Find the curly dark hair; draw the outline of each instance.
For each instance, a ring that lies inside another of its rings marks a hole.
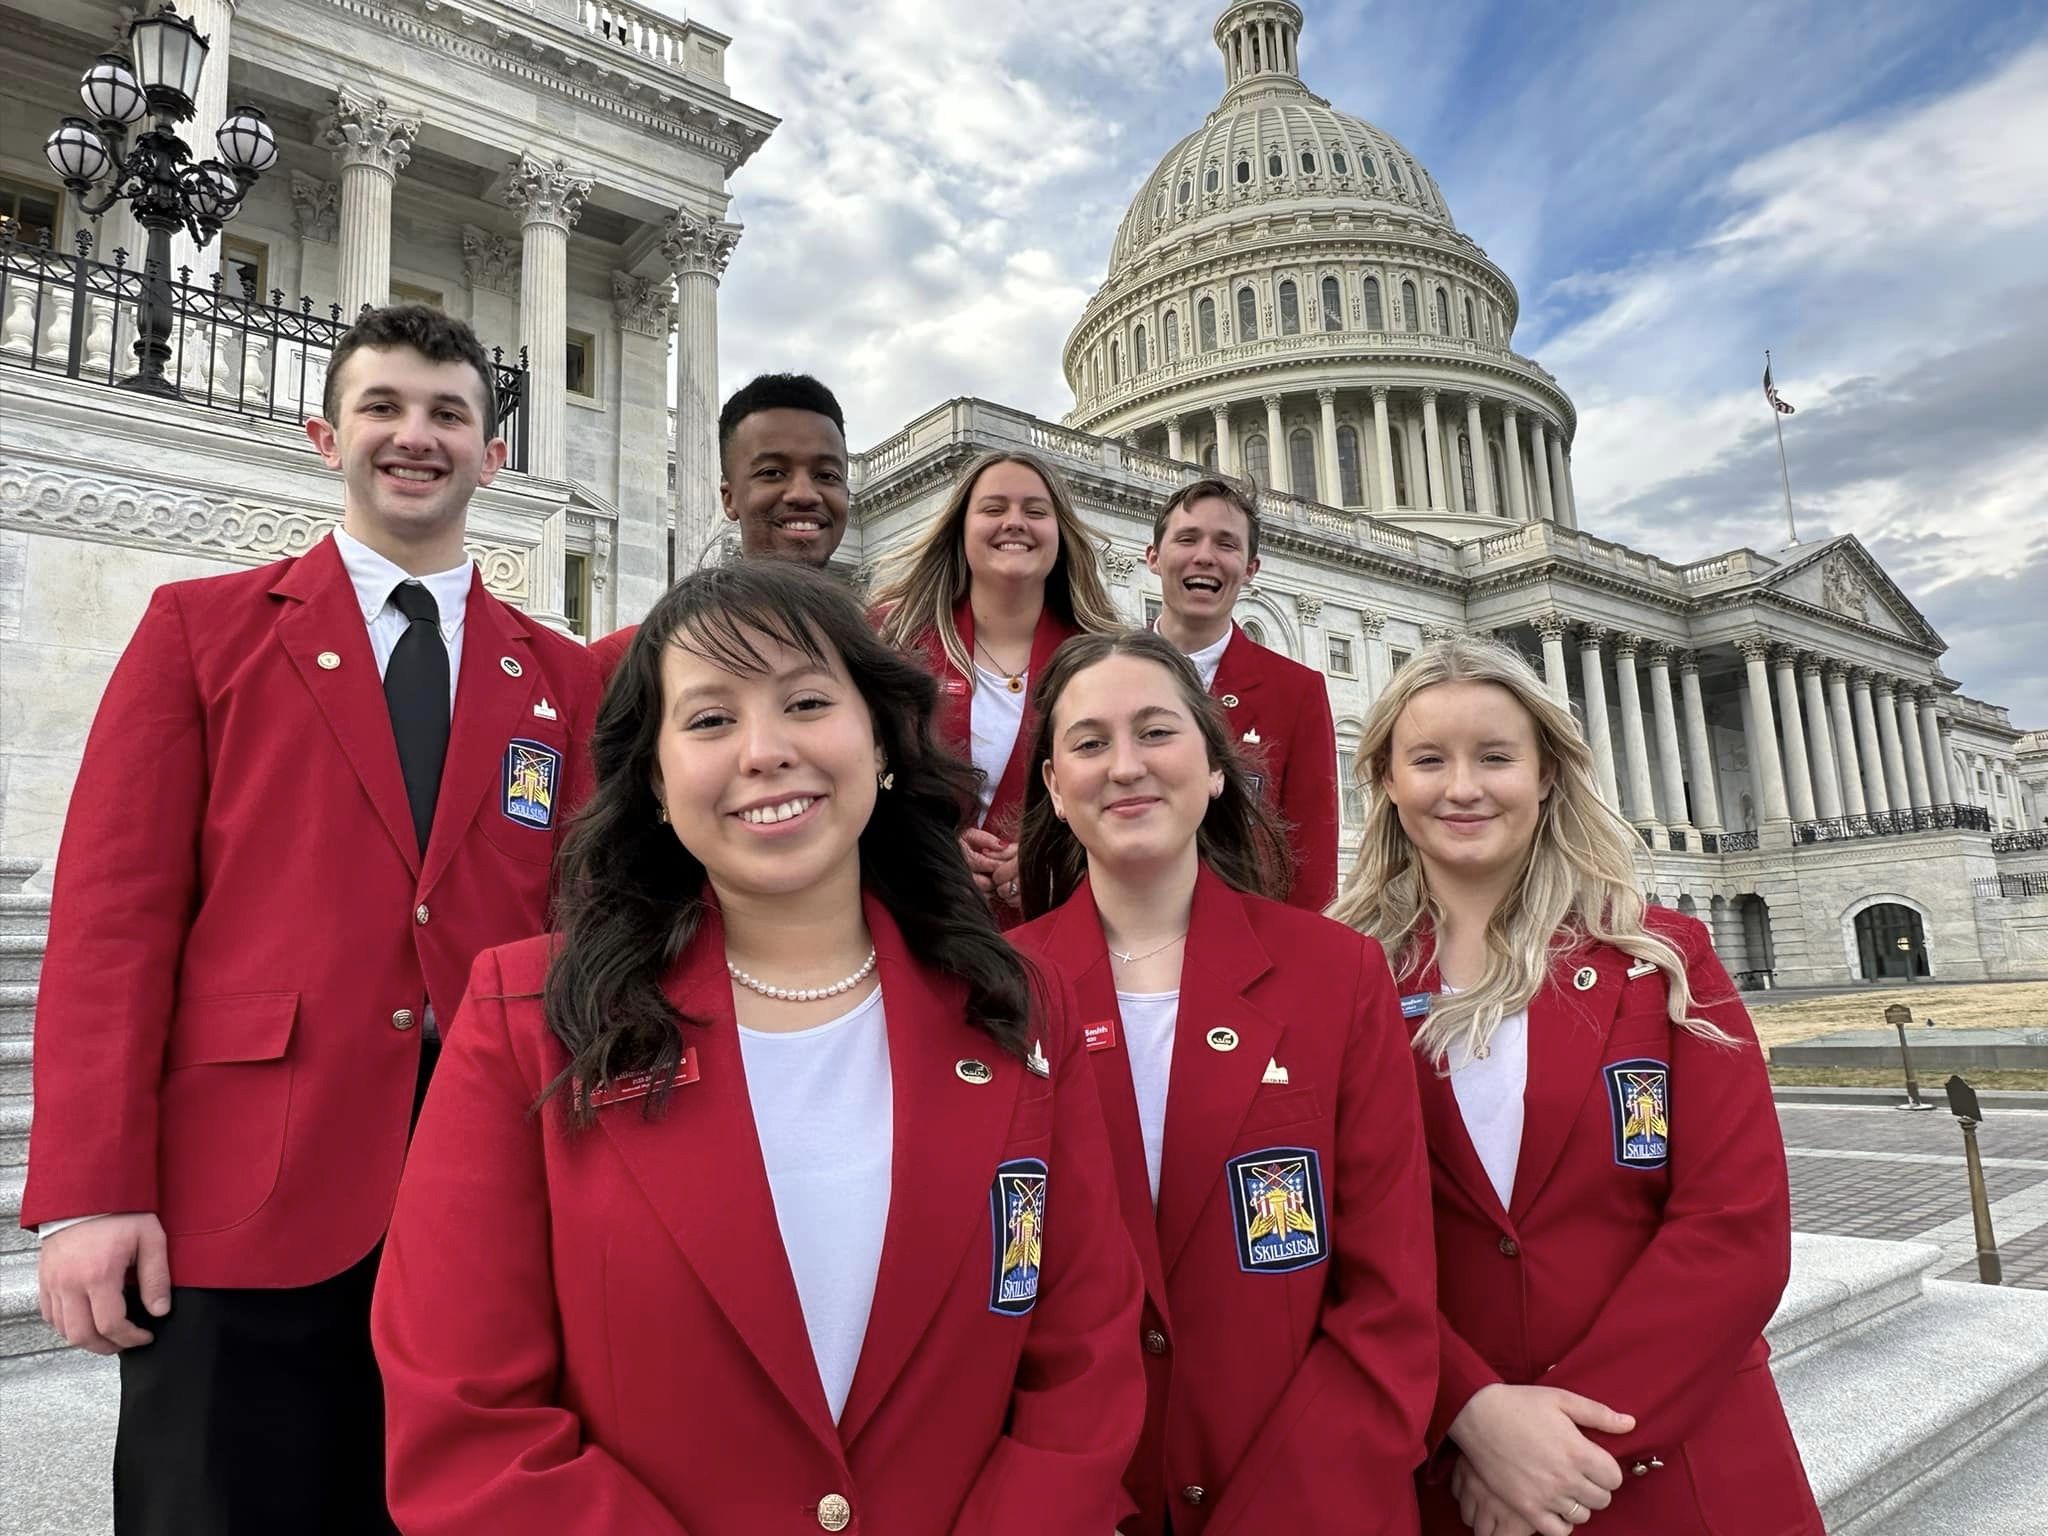
[[[719,416],[717,437],[720,460],[722,466],[735,432],[745,418],[757,412],[772,409],[790,409],[815,413],[831,421],[844,439],[845,423],[842,408],[831,390],[810,374],[784,373],[760,374],[738,389],[725,401]]]
[[[340,378],[346,359],[360,348],[408,347],[435,363],[460,362],[469,364],[479,377],[481,414],[478,422],[487,440],[496,435],[498,416],[494,366],[469,324],[429,306],[410,303],[364,309],[336,344],[331,354],[323,392],[322,410],[325,420],[334,421],[340,406]]]
[[[1114,634],[1084,634],[1069,639],[1058,648],[1033,690],[1033,705],[1038,723],[1025,790],[1019,845],[1020,896],[1026,917],[1036,917],[1067,900],[1088,868],[1086,852],[1069,825],[1055,815],[1043,771],[1052,754],[1055,706],[1067,685],[1080,673],[1116,655],[1149,660],[1168,670],[1206,746],[1209,765],[1224,775],[1223,793],[1211,802],[1196,835],[1200,859],[1236,890],[1276,899],[1284,898],[1291,879],[1293,861],[1283,822],[1253,784],[1243,759],[1232,743],[1221,709],[1204,689],[1193,663],[1173,644],[1152,631],[1128,630]]]
[[[932,729],[938,686],[922,665],[879,642],[852,596],[827,575],[787,561],[746,561],[697,571],[667,590],[644,620],[606,691],[592,737],[596,789],[571,826],[561,857],[557,944],[544,987],[544,1017],[573,1060],[542,1098],[573,1084],[574,1119],[589,1123],[593,1087],[626,1074],[650,1072],[656,1086],[645,1109],[658,1114],[685,1046],[684,1027],[704,1023],[680,1012],[661,990],[660,978],[696,935],[706,910],[706,869],[653,814],[658,744],[664,721],[661,663],[666,647],[680,645],[739,675],[758,675],[767,669],[760,642],[771,639],[822,664],[837,656],[867,706],[893,784],[880,794],[858,843],[862,880],[894,916],[913,957],[966,985],[966,1018],[1014,1055],[1025,1054],[1037,982],[1023,960],[1003,942],[958,847],[963,806],[973,804],[974,769],[939,744]]]

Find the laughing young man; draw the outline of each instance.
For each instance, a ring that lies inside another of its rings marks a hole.
[[[1288,899],[1293,905],[1319,911],[1336,895],[1338,813],[1335,732],[1322,675],[1250,639],[1231,617],[1235,601],[1258,568],[1259,522],[1256,507],[1226,480],[1206,479],[1189,484],[1170,498],[1156,518],[1146,564],[1161,580],[1163,609],[1157,631],[1191,658],[1209,691],[1223,704],[1232,731],[1266,797],[1287,822],[1296,867]]]
[[[760,374],[734,393],[721,409],[718,436],[721,463],[720,500],[727,519],[737,524],[744,558],[786,558],[823,569],[844,538],[849,518],[848,464],[842,408],[830,390],[808,374]],[[639,627],[633,623],[594,642],[590,649],[602,677],[610,677]]]
[[[489,594],[463,546],[470,499],[504,464],[491,367],[470,327],[423,306],[365,312],[336,346],[312,443],[342,481],[341,527],[298,558],[158,588],[107,686],[82,758],[63,837],[35,1027],[35,1112],[22,1223],[38,1231],[42,1315],[75,1347],[121,1355],[122,1403],[113,1465],[118,1536],[385,1532],[381,1385],[368,1340],[370,1290],[418,1102],[478,951],[543,931],[556,840],[589,781],[586,748],[598,688],[587,652]]]

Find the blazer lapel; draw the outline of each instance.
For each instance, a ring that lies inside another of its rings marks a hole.
[[[1036,715],[1027,701],[1005,768],[981,825],[1007,838],[1015,838],[1015,824],[1022,807],[1036,731]],[[1032,680],[1039,678],[1062,642],[1079,631],[1056,617],[1049,606],[1042,607],[1035,631],[1027,672]],[[970,611],[963,639],[971,635],[972,616]]]
[[[505,754],[540,680],[528,638],[484,587],[480,570],[474,567],[465,610],[465,636],[448,747],[421,882],[422,894],[429,892],[452,858],[485,795],[498,790],[504,770]],[[557,764],[555,792],[558,804],[561,790],[561,765]]]
[[[837,1443],[781,1235],[753,1118],[728,979],[723,968],[723,930],[716,907],[707,902],[698,932],[664,981],[664,990],[679,1009],[702,1023],[684,1025],[685,1040],[697,1053],[698,1079],[675,1088],[662,1117],[648,1121],[637,1098],[602,1107],[596,1120],[698,1278],[802,1421],[828,1446]]]
[[[1108,1131],[1121,1208],[1141,1265],[1148,1295],[1162,1317],[1169,1317],[1153,1195],[1144,1155],[1143,1139],[1127,1044],[1106,942],[1086,879],[1063,906],[1046,939],[1046,954],[1073,986],[1079,1008],[1075,1028],[1107,1019],[1114,1029],[1114,1044],[1087,1053]]]
[[[419,874],[420,856],[389,714],[368,632],[353,586],[331,537],[325,537],[289,567],[270,590],[287,601],[274,629],[409,870]]]
[[[1479,1157],[1443,1062],[1413,1051],[1429,1153],[1478,1211],[1506,1228],[1508,1215]],[[1431,959],[1414,979],[1398,982],[1403,997],[1421,994],[1433,999],[1442,986],[1435,962]]]
[[[1224,1166],[1269,1062],[1276,1057],[1283,1026],[1256,1009],[1243,994],[1272,964],[1251,928],[1242,897],[1203,865],[1198,876],[1186,945],[1167,1105],[1157,1223],[1162,1271],[1170,1276],[1206,1204],[1222,1190]],[[1211,1042],[1231,1039],[1236,1042],[1225,1049]]]
[[[1520,1221],[1556,1166],[1586,1098],[1600,1076],[1600,1060],[1615,1019],[1625,983],[1625,960],[1613,951],[1589,944],[1553,963],[1547,981],[1530,1004],[1528,1061],[1523,1137],[1509,1213]],[[1594,974],[1591,986],[1581,991],[1575,979],[1589,969]]]
[[[839,1439],[850,1447],[904,1368],[949,1293],[962,1262],[989,1263],[987,1254],[966,1252],[984,1230],[991,1188],[1027,1069],[964,1019],[964,991],[957,983],[930,975],[911,955],[887,910],[871,896],[864,897],[886,1012],[893,1100],[892,1176],[883,1250],[864,1343],[838,1427]],[[986,1083],[965,1082],[955,1068],[970,1057],[993,1070]]]
[[[1230,643],[1226,646],[1211,687],[1212,696],[1224,702],[1226,711],[1235,710],[1258,688],[1262,679],[1254,651],[1256,644],[1233,622]]]

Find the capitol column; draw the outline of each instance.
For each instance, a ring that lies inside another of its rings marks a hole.
[[[1594,758],[1597,783],[1603,800],[1611,807],[1620,808],[1620,798],[1617,785],[1610,724],[1607,711],[1601,644],[1606,631],[1595,624],[1584,627],[1581,638],[1582,688],[1586,737]]]
[[[1548,448],[1550,479],[1553,483],[1553,499],[1560,523],[1567,528],[1576,528],[1575,510],[1570,496],[1564,459],[1561,434],[1551,434],[1548,439]]]
[[[1182,460],[1183,448],[1181,421],[1177,414],[1168,418],[1167,426],[1168,438],[1168,457],[1176,461]]]
[[[1423,408],[1423,444],[1427,470],[1428,509],[1439,511],[1447,509],[1442,451],[1442,441],[1437,408],[1438,391],[1433,387],[1422,390]]]
[[[1261,398],[1266,412],[1269,476],[1272,488],[1293,495],[1291,456],[1287,451],[1281,412],[1281,395],[1268,393]]]
[[[1874,709],[1881,745],[1881,759],[1890,807],[1895,814],[1909,812],[1912,805],[1904,752],[1899,731],[1899,715],[1896,705],[1897,684],[1891,678],[1875,677],[1874,682]]]
[[[1324,485],[1318,500],[1332,506],[1342,507],[1346,505],[1337,445],[1337,426],[1334,405],[1336,391],[1332,388],[1320,388],[1315,391],[1319,407]]]
[[[1888,815],[1891,808],[1886,782],[1877,723],[1872,705],[1870,672],[1860,667],[1850,667],[1848,671],[1851,703],[1867,814]]]
[[[669,516],[671,495],[667,482],[666,453],[633,451],[620,455],[618,467],[617,528],[609,583],[604,597],[593,591],[591,635],[640,619],[669,585]],[[619,345],[619,441],[633,446],[663,444],[668,437],[667,378],[675,311],[673,279],[665,268],[650,276],[621,270],[612,274],[613,306]],[[602,612],[607,597],[612,611]],[[603,573],[593,569],[593,581]]]
[[[1932,689],[1919,689],[1916,694],[1931,805],[1953,805],[1939,729],[1939,717],[1936,711],[1937,696]]]
[[[1918,714],[1914,688],[1909,684],[1902,684],[1896,691],[1896,710],[1900,743],[1904,760],[1911,806],[1916,810],[1928,809],[1932,803],[1918,722]]]
[[[1664,795],[1666,824],[1674,830],[1691,830],[1691,820],[1686,800],[1684,767],[1681,755],[1670,678],[1671,649],[1662,643],[1652,642],[1647,646],[1656,747]]]
[[[1640,640],[1634,634],[1622,633],[1616,637],[1614,662],[1617,687],[1617,700],[1621,719],[1625,768],[1627,777],[1626,816],[1640,828],[1654,832],[1658,818],[1651,776],[1636,659]]]
[[[716,428],[721,407],[718,359],[717,297],[720,279],[741,234],[739,225],[699,216],[681,207],[665,221],[661,249],[678,286],[678,336],[674,362],[675,395],[674,450],[677,467],[674,506],[677,574],[696,569],[726,526],[717,489],[722,478]]]
[[[1474,469],[1474,486],[1477,505],[1475,510],[1482,515],[1496,515],[1496,509],[1493,502],[1486,441],[1483,429],[1480,397],[1474,394],[1466,396],[1467,416],[1467,432],[1471,446]]]
[[[379,307],[388,303],[390,288],[391,203],[396,174],[407,165],[420,128],[419,121],[396,116],[384,100],[360,101],[344,91],[338,95],[336,110],[321,130],[319,142],[334,153],[340,164],[337,291],[344,323],[352,321],[363,306]]]
[[[1375,385],[1370,387],[1373,404],[1375,449],[1381,499],[1373,510],[1383,515],[1398,507],[1392,459],[1388,404],[1389,386]]]
[[[1718,795],[1716,765],[1699,680],[1699,659],[1696,652],[1687,649],[1678,656],[1688,758],[1699,829],[1704,833],[1719,833],[1724,828]]]
[[[1796,671],[1796,653],[1789,648],[1779,647],[1773,657],[1777,688],[1778,718],[1782,728],[1783,768],[1792,817],[1797,823],[1815,820],[1815,804],[1802,719]]]
[[[1748,749],[1763,791],[1762,822],[1785,822],[1790,816],[1771,699],[1770,680],[1767,661],[1772,646],[1760,636],[1741,640],[1738,647],[1745,660],[1748,712],[1745,724],[1750,727]],[[1787,734],[1796,741],[1796,732]]]
[[[1559,705],[1570,709],[1567,663],[1564,648],[1564,638],[1567,627],[1566,619],[1556,614],[1545,614],[1536,618],[1533,624],[1541,638],[1545,681],[1548,690]]]
[[[1522,453],[1518,411],[1511,403],[1503,407],[1503,473],[1512,521],[1524,523],[1531,521],[1521,473]]]
[[[1809,757],[1816,799],[1817,814],[1823,819],[1836,820],[1843,814],[1835,752],[1823,691],[1820,658],[1809,654],[1800,658],[1799,671],[1803,687],[1804,718],[1809,742]]]
[[[1211,407],[1217,442],[1217,473],[1226,476],[1234,474],[1234,445],[1232,439],[1230,420],[1230,406]]]
[[[566,353],[567,247],[570,229],[578,219],[591,187],[589,180],[572,175],[562,161],[548,162],[526,154],[511,164],[505,201],[522,214],[520,337],[528,365],[527,432],[530,475],[556,481],[566,477]]]
[[[1839,762],[1845,814],[1852,818],[1865,818],[1868,814],[1855,726],[1847,688],[1848,670],[1844,664],[1830,660],[1826,665],[1826,682],[1833,739]]]
[[[1538,515],[1542,521],[1554,523],[1556,519],[1546,466],[1547,458],[1547,436],[1546,423],[1539,417],[1530,422],[1530,475]]]

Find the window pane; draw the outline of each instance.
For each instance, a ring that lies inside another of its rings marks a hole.
[[[1204,191],[1212,194],[1220,188],[1220,176],[1216,167],[1212,166],[1206,170],[1204,178]]]
[[[1289,462],[1291,486],[1294,494],[1313,500],[1322,500],[1317,479],[1316,455],[1312,436],[1304,429],[1296,429],[1289,437]]]
[[[1368,329],[1377,331],[1385,329],[1380,286],[1378,278],[1369,276],[1364,281],[1365,320]]]
[[[1328,640],[1330,665],[1332,671],[1347,674],[1353,672],[1350,640],[1337,636],[1330,636]]]
[[[1261,488],[1269,487],[1271,483],[1269,446],[1264,435],[1253,435],[1246,440],[1244,448],[1244,461],[1246,474]]]
[[[1321,282],[1321,301],[1323,313],[1323,327],[1327,330],[1337,330],[1343,328],[1343,319],[1340,286],[1335,276],[1326,276]]]
[[[1399,434],[1388,437],[1394,477],[1394,501],[1396,506],[1405,507],[1410,506],[1405,460],[1403,437]]]
[[[1179,353],[1178,326],[1177,314],[1168,310],[1163,317],[1163,343],[1165,360],[1170,363],[1178,359]]]
[[[1255,296],[1252,289],[1248,287],[1239,290],[1237,296],[1237,320],[1240,342],[1256,339],[1258,332]]]
[[[1404,280],[1401,286],[1402,323],[1405,330],[1412,332],[1419,330],[1419,315],[1415,285],[1411,282]]]
[[[1113,339],[1109,342],[1108,353],[1110,381],[1113,386],[1120,383],[1120,367],[1119,346],[1117,341]]]
[[[1448,336],[1452,333],[1448,298],[1445,290],[1440,287],[1435,290],[1438,333]]]
[[[1202,351],[1214,350],[1217,346],[1215,305],[1213,299],[1205,298],[1200,301],[1198,312],[1199,346]]]
[[[1316,161],[1313,152],[1309,150],[1303,150],[1300,155],[1300,167],[1303,172],[1313,174],[1316,169]]]
[[[1236,163],[1234,174],[1236,182],[1241,185],[1249,183],[1251,179],[1251,165],[1249,160],[1241,160]]]
[[[1358,451],[1358,435],[1349,425],[1338,428],[1337,439],[1342,502],[1347,506],[1361,505],[1363,500]]]
[[[1284,162],[1278,151],[1270,153],[1267,162],[1267,169],[1268,175],[1276,178],[1284,175]]]
[[[1362,826],[1365,820],[1365,799],[1363,790],[1357,785],[1357,763],[1355,750],[1343,749],[1338,752],[1338,779],[1340,790],[1341,821],[1346,826]]]
[[[1144,329],[1141,325],[1135,332],[1134,343],[1134,372],[1143,373],[1148,365],[1148,356],[1147,339]]]
[[[1342,150],[1332,151],[1332,159],[1333,171],[1338,175],[1347,175],[1349,171],[1347,159]]]
[[[1292,280],[1282,282],[1280,289],[1280,326],[1282,334],[1298,334],[1300,330],[1300,318],[1297,286]]]
[[[1459,432],[1458,445],[1463,496],[1465,505],[1468,510],[1476,509],[1476,493],[1471,441],[1467,432]]]
[[[588,637],[589,592],[589,572],[587,556],[579,552],[567,552],[564,557],[564,615],[573,633],[580,637]]]

